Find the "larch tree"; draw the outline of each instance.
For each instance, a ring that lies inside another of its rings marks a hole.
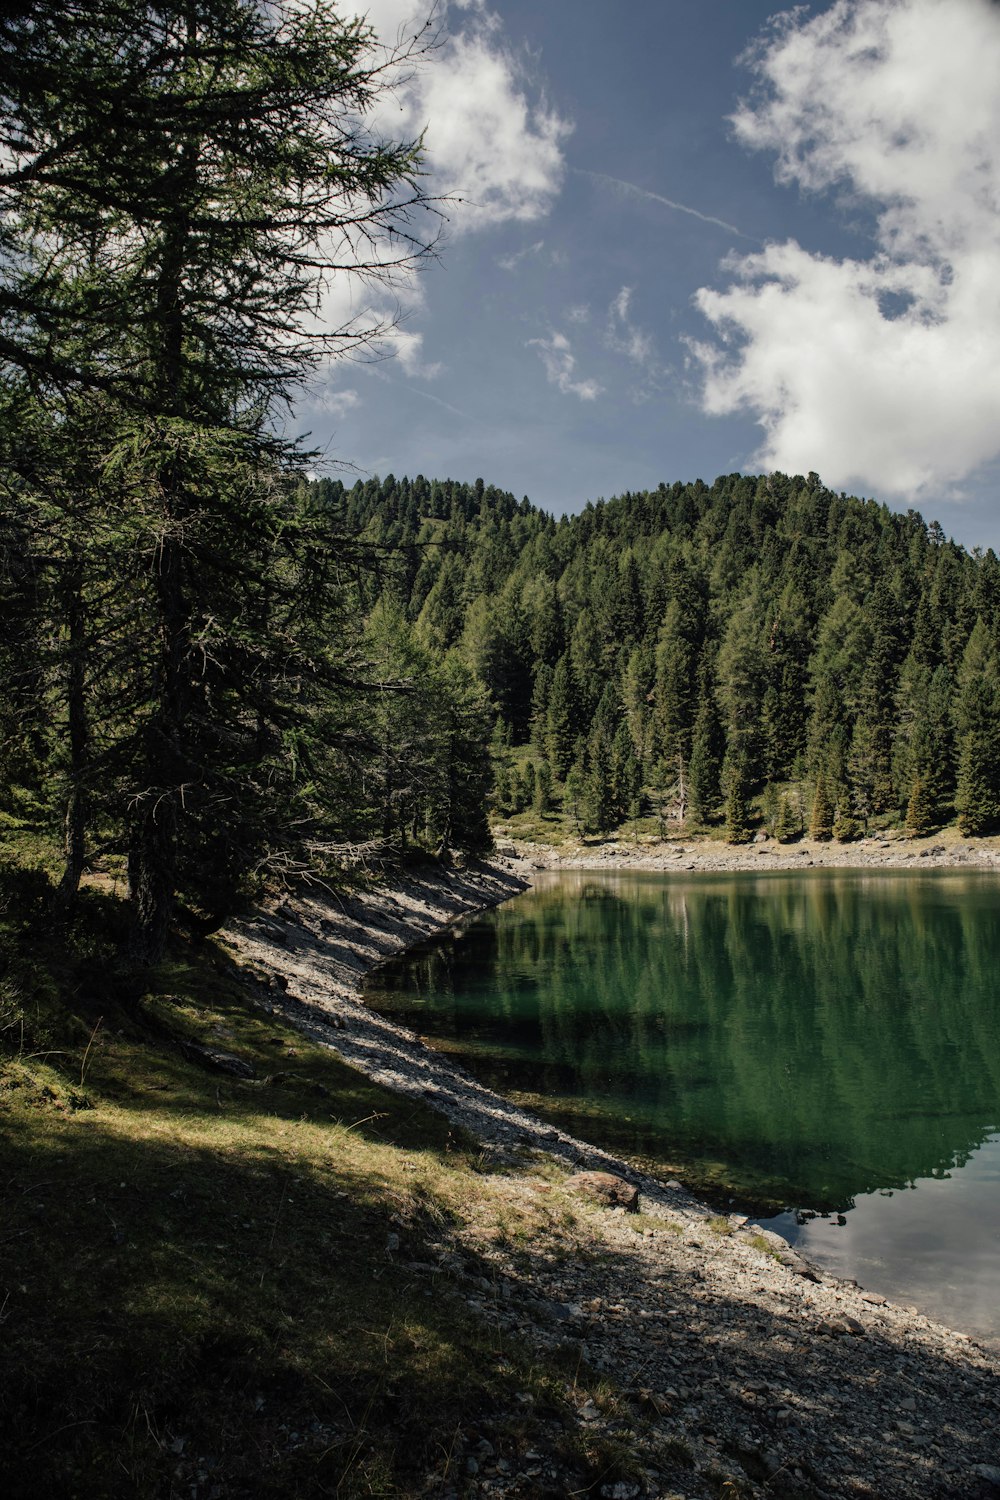
[[[140,628],[120,673],[131,698],[131,731],[120,752],[134,955],[141,962],[159,957],[182,885],[211,916],[219,893],[303,821],[301,751],[307,744],[317,688],[347,687],[355,672],[335,643],[341,579],[311,515],[296,506],[294,477],[305,457],[283,433],[290,401],[321,362],[363,345],[380,331],[364,320],[326,327],[323,298],[336,276],[388,282],[432,243],[417,141],[388,142],[371,122],[374,107],[397,74],[402,58],[384,54],[364,21],[343,19],[327,0],[259,6],[251,0],[199,0],[153,5],[108,0],[91,6],[26,6],[0,32],[8,64],[3,110],[1,357],[8,383],[27,380],[43,398],[61,402],[68,390],[99,391],[114,410],[100,470],[115,477],[130,564],[122,584]]]

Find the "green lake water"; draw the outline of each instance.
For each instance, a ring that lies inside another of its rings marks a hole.
[[[579,872],[544,875],[533,889],[383,969],[367,989],[368,1002],[425,1035],[489,1083],[586,1139],[671,1171],[718,1202],[750,1205],[811,1257],[888,1295],[914,1302],[953,1325],[1000,1337],[1000,882],[986,874],[819,872],[672,876]]]

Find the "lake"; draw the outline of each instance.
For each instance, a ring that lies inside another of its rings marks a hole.
[[[497,1089],[584,1138],[676,1175],[716,1203],[748,1206],[820,1264],[955,1325],[995,1339],[1000,1332],[1000,887],[990,873],[813,871],[767,875],[547,873],[531,890],[381,969],[365,989],[369,1003],[416,1030]]]

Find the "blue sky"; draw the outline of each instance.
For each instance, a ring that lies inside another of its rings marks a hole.
[[[382,128],[425,131],[432,184],[453,195],[439,257],[396,289],[402,333],[378,344],[379,359],[338,364],[297,413],[330,458],[367,473],[484,479],[558,513],[625,490],[743,470],[817,471],[830,486],[918,508],[965,544],[1000,547],[1000,359],[1000,9],[986,0],[849,0],[801,6],[790,16],[756,0],[639,0],[614,8],[587,0],[452,0],[437,11],[440,47],[385,103]],[[387,41],[422,14],[410,0],[374,0],[368,16]],[[361,308],[358,290],[333,289],[330,317]],[[379,293],[375,315],[392,310]]]

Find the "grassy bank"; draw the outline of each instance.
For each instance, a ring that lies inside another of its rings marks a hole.
[[[532,1242],[564,1226],[574,1211],[557,1191],[521,1220],[496,1208],[478,1149],[431,1110],[383,1091],[254,1004],[254,982],[213,944],[177,945],[157,972],[135,977],[118,964],[121,912],[113,897],[90,890],[71,926],[38,922],[44,877],[22,871],[6,874],[0,923],[7,975],[2,992],[0,1083],[0,1469],[6,1496],[413,1495],[462,1491],[484,1454],[515,1469],[529,1450],[580,1492],[622,1471],[619,1452],[578,1438],[570,1404],[588,1393],[605,1399],[576,1353],[531,1354],[490,1323],[491,1272],[463,1228],[474,1218],[484,1253],[495,1237]]]

